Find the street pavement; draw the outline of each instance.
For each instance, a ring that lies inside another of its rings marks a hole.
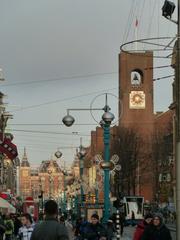
[[[131,240],[132,239],[135,228],[136,227],[129,226],[127,227],[125,227],[124,230],[123,236],[120,238],[123,240]]]
[[[133,236],[133,234],[135,230],[136,227],[128,226],[129,227],[125,227],[124,230],[123,237],[122,235],[121,240],[132,240]],[[176,229],[174,224],[167,224],[167,227],[170,229],[172,238],[174,240],[176,240]],[[114,240],[116,240],[115,238]]]
[[[136,227],[128,226],[126,227],[124,227],[124,231],[123,236],[119,239],[122,240],[132,240],[133,238],[133,234],[135,230]],[[172,240],[176,240],[176,236],[175,225],[173,224],[167,224],[167,226],[170,230],[171,232]],[[112,239],[115,240],[116,240],[116,238]]]

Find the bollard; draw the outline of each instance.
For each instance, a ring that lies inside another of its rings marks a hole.
[[[116,239],[119,240],[120,240],[120,235],[121,237],[120,232],[120,215],[119,210],[117,210],[116,215]]]

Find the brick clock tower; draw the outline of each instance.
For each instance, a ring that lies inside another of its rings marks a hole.
[[[137,172],[136,187],[136,195],[143,195],[147,201],[153,199],[152,192],[153,187],[152,180],[153,182],[152,169],[150,165],[151,158],[149,159],[151,148],[152,140],[152,136],[154,128],[153,96],[153,56],[152,52],[136,53],[126,53],[122,52],[119,56],[119,96],[123,107],[123,111],[120,120],[120,127],[124,127],[132,130],[136,132],[138,136],[142,139],[142,143],[140,146],[140,153],[137,160],[138,162],[136,172]],[[147,165],[151,171],[143,171],[142,162],[147,161]]]

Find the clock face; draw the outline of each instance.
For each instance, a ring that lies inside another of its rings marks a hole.
[[[135,86],[140,85],[142,81],[142,77],[140,73],[136,71],[132,71],[131,74],[131,84]]]
[[[145,93],[142,91],[131,91],[130,95],[129,96],[129,107],[132,109],[145,109]]]

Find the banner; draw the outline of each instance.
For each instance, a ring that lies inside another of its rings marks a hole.
[[[16,145],[11,142],[11,139],[7,138],[6,139],[6,135],[3,142],[1,140],[0,147],[0,152],[7,155],[9,159],[13,160],[14,159],[18,156],[18,153]],[[0,134],[0,138],[2,139],[2,134]]]

